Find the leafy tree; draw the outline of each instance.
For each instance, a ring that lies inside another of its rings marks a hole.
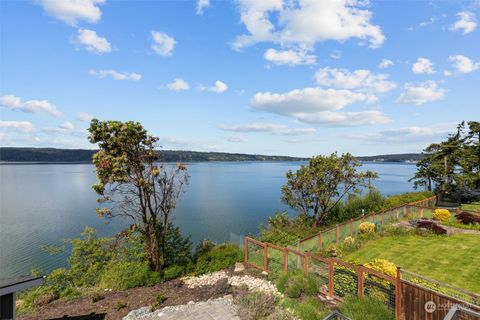
[[[297,172],[288,171],[286,175],[288,181],[282,188],[282,201],[309,218],[312,224],[319,226],[333,211],[343,198],[351,194],[360,193],[363,188],[367,187],[371,188],[371,181],[379,176],[376,173],[371,171],[361,172],[356,171],[362,164],[349,153],[338,156],[337,153],[333,153],[329,156],[316,156],[310,159],[309,164],[301,167]]]
[[[139,232],[142,236],[147,252],[148,265],[151,270],[160,271],[165,267],[165,241],[172,212],[189,179],[186,166],[181,164],[175,166],[158,163],[155,148],[158,138],[150,135],[139,122],[101,121],[92,119],[89,129],[89,142],[98,144],[99,150],[93,157],[93,162],[96,168],[98,183],[92,187],[100,197],[97,202],[105,205],[97,209],[98,216],[109,218],[122,216],[131,220],[133,229]]]

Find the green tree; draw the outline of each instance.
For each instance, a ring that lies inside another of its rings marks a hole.
[[[379,176],[373,171],[360,172],[357,170],[362,164],[349,153],[338,156],[336,152],[328,156],[316,156],[310,159],[309,164],[301,167],[297,172],[288,171],[286,175],[287,179],[287,183],[282,187],[282,201],[303,215],[307,216],[314,225],[319,226],[333,211],[343,198],[351,194],[360,193],[362,189],[367,187],[371,188],[371,181]]]
[[[132,223],[132,228],[141,234],[146,248],[149,268],[156,271],[161,271],[165,265],[165,241],[172,212],[189,179],[186,166],[181,164],[175,166],[158,163],[155,148],[158,138],[150,135],[139,122],[101,121],[92,119],[89,129],[89,142],[98,144],[99,150],[93,157],[93,162],[96,168],[98,183],[92,187],[99,196],[98,202],[104,205],[96,209],[100,217],[112,218],[122,216],[128,218]]]

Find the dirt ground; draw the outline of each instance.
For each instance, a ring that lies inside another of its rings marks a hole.
[[[208,286],[192,288],[188,288],[179,278],[149,287],[141,287],[129,289],[124,291],[108,292],[102,292],[103,299],[93,302],[91,297],[82,297],[77,299],[66,301],[56,301],[40,307],[29,313],[18,316],[17,319],[22,320],[55,320],[59,319],[82,320],[112,320],[121,319],[132,310],[151,305],[156,309],[168,306],[185,304],[191,301],[197,302],[219,297],[225,295],[216,293],[215,286]],[[248,269],[236,275],[248,274],[257,275],[257,271]],[[157,296],[160,294],[167,299],[159,305],[157,303]],[[233,266],[223,271],[229,275],[233,275]]]

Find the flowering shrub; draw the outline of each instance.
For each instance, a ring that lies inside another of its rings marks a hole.
[[[473,224],[477,223],[480,224],[480,215],[468,212],[461,212],[457,214],[454,216],[464,224]]]
[[[433,217],[435,220],[442,221],[448,221],[451,217],[451,213],[446,209],[442,209],[438,208],[434,210]]]
[[[355,244],[355,239],[353,237],[349,236],[347,236],[344,240],[344,244],[350,246],[351,246]]]
[[[362,222],[359,226],[360,232],[364,234],[370,233],[374,233],[375,231],[375,224],[368,222]]]
[[[383,259],[374,259],[374,260],[365,264],[365,267],[378,271],[387,275],[394,276],[396,276],[396,265],[393,263],[387,260]]]

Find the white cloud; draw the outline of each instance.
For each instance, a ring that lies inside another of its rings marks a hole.
[[[164,149],[181,150],[204,151],[217,151],[221,148],[218,145],[211,143],[178,137],[160,137],[159,141]]]
[[[210,0],[197,0],[196,9],[196,14],[199,15],[203,15],[205,9],[209,7],[210,5]]]
[[[83,137],[87,136],[87,131],[84,129],[77,129],[70,121],[66,121],[56,127],[50,127],[42,128],[42,132],[51,135],[68,135],[72,136]]]
[[[172,37],[163,32],[157,31],[151,31],[151,35],[153,40],[153,45],[152,43],[151,47],[156,54],[163,56],[171,56],[175,47],[176,43],[177,43],[175,39]]]
[[[76,119],[80,121],[89,123],[94,117],[88,113],[78,112],[76,118]]]
[[[105,3],[105,0],[39,0],[46,14],[62,21],[72,26],[76,26],[78,22],[83,21],[91,23],[95,23],[99,21],[102,14],[98,5]]]
[[[396,87],[395,83],[387,80],[389,76],[386,74],[375,74],[368,70],[362,70],[362,69],[351,72],[345,69],[341,69],[327,67],[320,69],[315,73],[315,77],[317,84],[341,89],[356,89],[363,92],[382,93],[389,91]]]
[[[35,131],[35,127],[34,126],[31,122],[25,121],[0,121],[0,129],[13,130],[18,131],[24,133],[30,133]]]
[[[62,113],[58,111],[56,107],[47,100],[32,100],[22,101],[21,98],[14,95],[5,95],[0,98],[0,107],[2,107],[13,110],[19,110],[23,112],[30,113],[46,113],[56,117],[62,116]]]
[[[247,137],[240,135],[236,136],[232,136],[226,137],[226,139],[228,142],[239,143],[244,143],[249,141]]]
[[[337,50],[334,50],[330,55],[331,58],[337,60],[341,58],[342,56],[342,55],[341,51]]]
[[[458,13],[457,14],[458,20],[452,25],[450,26],[450,30],[455,31],[462,30],[464,35],[472,32],[476,29],[477,25],[475,13],[467,11],[463,11]]]
[[[429,59],[421,57],[419,57],[416,62],[412,65],[412,71],[416,74],[434,74],[435,72],[433,65],[433,64]]]
[[[348,126],[365,125],[385,123],[389,122],[389,118],[380,111],[376,110],[353,112],[339,112],[344,108],[355,103],[368,103],[376,100],[376,97],[370,94],[343,89],[326,89],[315,87],[313,88],[296,89],[285,93],[258,93],[251,99],[251,104],[254,109],[292,117],[300,121],[308,123],[336,126]]]
[[[480,68],[480,62],[476,62],[469,58],[463,55],[456,55],[454,56],[449,56],[449,59],[452,63],[452,67],[457,71],[461,73],[470,73]]]
[[[277,43],[282,46],[306,49],[312,49],[316,42],[328,40],[336,40],[342,42],[352,38],[357,38],[370,41],[370,47],[379,47],[385,39],[380,27],[371,23],[372,12],[365,8],[365,1],[338,0],[334,1],[322,1],[300,0],[296,1],[268,0],[261,1],[247,0],[239,0],[241,20],[249,33],[237,37],[232,45],[236,50],[260,42],[270,42]]]
[[[225,131],[238,132],[267,132],[276,135],[296,136],[312,134],[318,131],[314,128],[291,128],[285,125],[274,124],[268,123],[250,123],[252,124],[238,125],[219,125],[218,128]]]
[[[384,69],[389,68],[389,67],[394,65],[393,61],[388,59],[382,59],[382,60],[379,65],[380,70],[381,69]]]
[[[85,46],[86,50],[97,54],[101,54],[111,52],[111,45],[106,38],[98,36],[96,32],[92,30],[86,29],[79,29],[76,41],[81,44]]]
[[[303,65],[314,64],[316,60],[316,56],[307,54],[304,50],[303,52],[292,50],[278,50],[270,48],[264,52],[264,57],[266,60],[278,65],[291,65],[289,66],[298,65]]]
[[[167,84],[166,87],[171,90],[174,91],[180,91],[189,90],[190,88],[189,84],[183,79],[181,78],[175,78],[173,82]]]
[[[418,85],[408,84],[405,85],[405,90],[399,97],[396,101],[397,103],[406,104],[410,104],[421,105],[426,103],[443,99],[445,96],[446,90],[438,87],[437,83],[434,81],[425,81]]]
[[[202,91],[210,91],[218,93],[222,93],[228,90],[228,85],[223,82],[219,80],[217,80],[214,85],[210,87],[205,87],[207,86],[200,85],[199,88]]]
[[[89,74],[98,78],[103,78],[110,77],[114,80],[124,80],[137,81],[141,79],[142,75],[137,73],[131,72],[133,73],[125,72],[118,72],[114,70],[95,70],[91,69],[93,70],[89,70]]]
[[[75,127],[71,122],[67,121],[63,122],[60,126],[59,124],[59,128],[66,130],[71,130],[75,129]]]
[[[425,141],[430,142],[444,137],[449,133],[453,133],[456,124],[441,124],[434,127],[428,127],[424,126],[420,127],[417,126],[405,127],[390,129],[374,133],[360,134],[353,134],[345,135],[348,139],[362,140],[389,144],[390,143],[403,143],[420,142]]]

